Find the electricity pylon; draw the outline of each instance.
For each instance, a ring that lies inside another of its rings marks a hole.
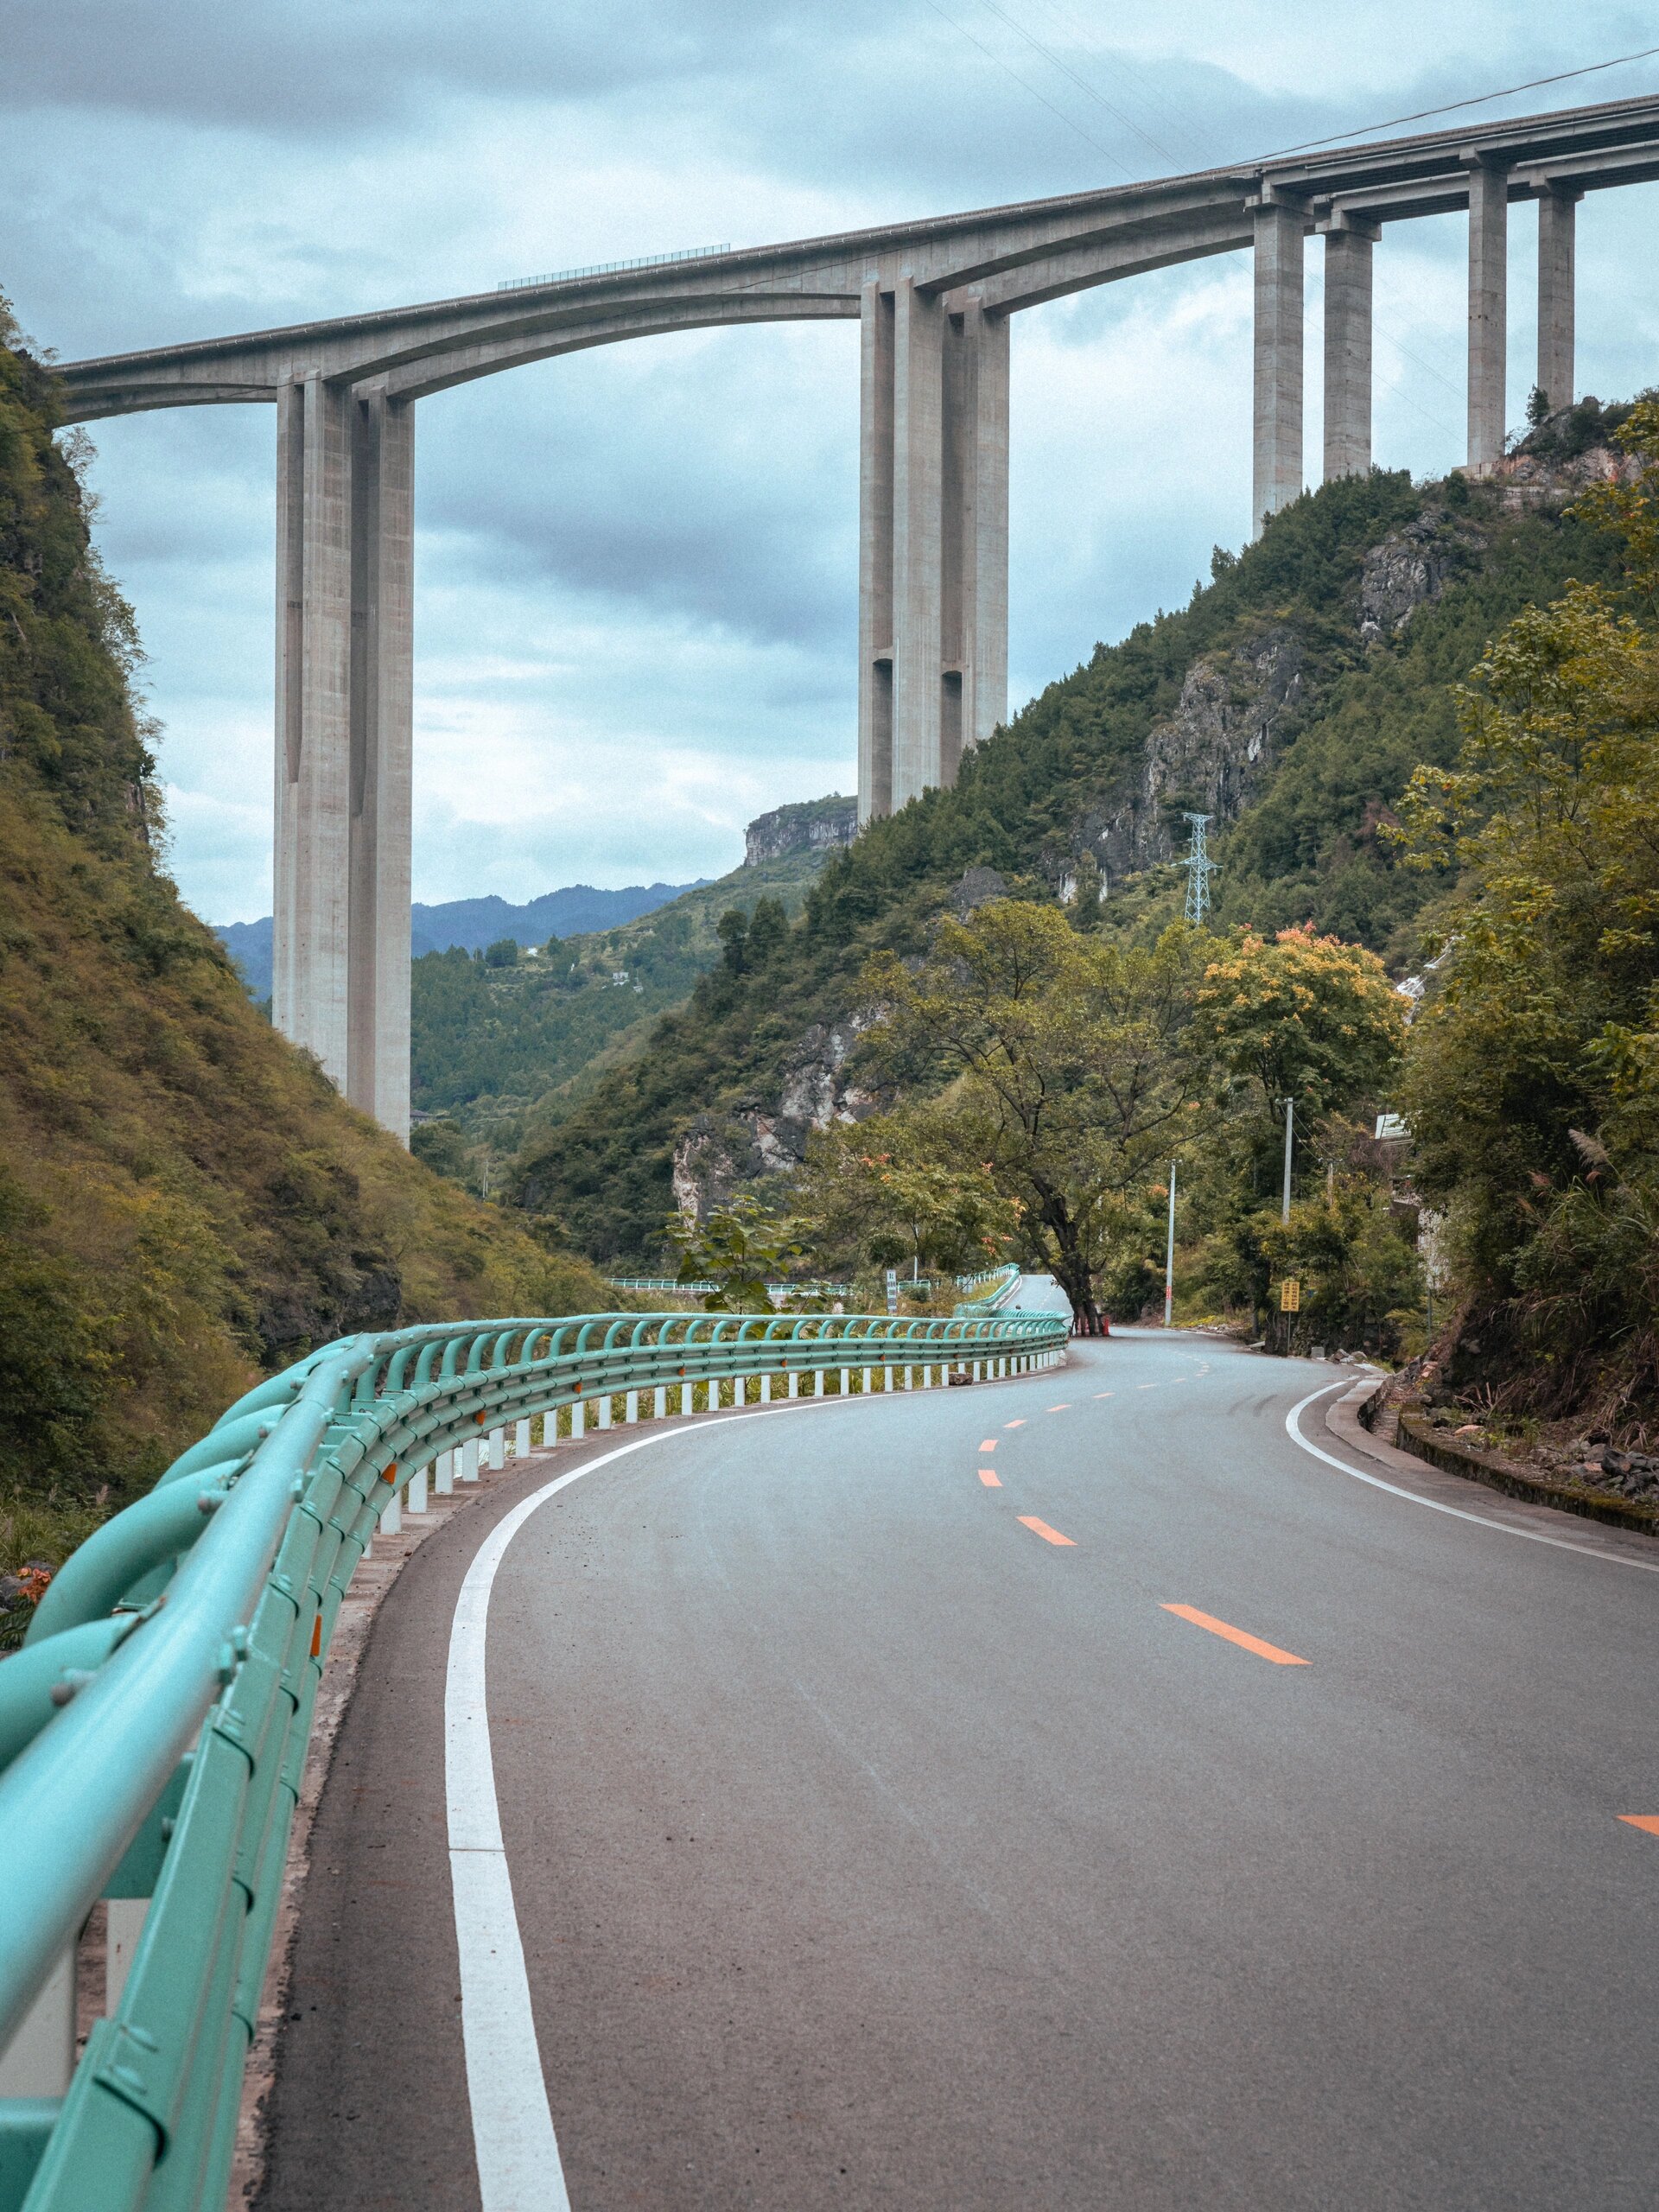
[[[1184,864],[1188,874],[1185,906],[1185,919],[1194,926],[1202,926],[1211,906],[1210,878],[1218,865],[1207,856],[1206,828],[1212,817],[1207,814],[1187,812],[1183,817],[1192,827],[1192,842]]]

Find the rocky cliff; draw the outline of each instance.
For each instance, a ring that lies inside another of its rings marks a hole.
[[[827,851],[851,845],[857,831],[857,798],[833,793],[818,800],[786,804],[755,818],[747,827],[745,866],[753,868],[802,851]]]

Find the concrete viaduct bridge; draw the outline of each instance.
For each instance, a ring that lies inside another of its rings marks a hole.
[[[1574,204],[1585,192],[1659,178],[1659,98],[1646,97],[771,247],[693,255],[505,288],[480,296],[78,362],[61,370],[70,422],[185,404],[274,403],[277,410],[275,1020],[359,1106],[404,1137],[408,1131],[414,403],[462,382],[583,348],[685,329],[789,320],[857,319],[861,325],[859,800],[866,821],[954,778],[963,749],[984,739],[1007,714],[1008,318],[1017,311],[1090,287],[1202,257],[1249,249],[1255,264],[1254,514],[1259,520],[1303,490],[1304,241],[1319,235],[1325,255],[1324,474],[1364,471],[1371,463],[1372,248],[1384,223],[1468,210],[1468,465],[1478,474],[1501,455],[1504,432],[1507,224],[1511,202],[1535,199],[1539,213],[1538,384],[1559,406],[1573,394]]]

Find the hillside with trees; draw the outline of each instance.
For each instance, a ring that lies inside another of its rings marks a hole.
[[[146,1484],[255,1379],[337,1334],[423,1319],[590,1306],[614,1300],[587,1265],[550,1250],[516,1217],[476,1205],[344,1103],[312,1060],[276,1034],[250,1001],[219,940],[184,907],[168,876],[149,727],[134,690],[141,656],[131,616],[91,550],[74,438],[54,442],[51,377],[14,342],[0,346],[0,1019],[7,1045],[0,1071],[0,1568],[58,1554],[72,1536]]]
[[[1618,575],[1618,544],[1569,510],[1565,490],[1548,480],[1414,486],[1405,474],[1376,472],[1327,485],[1283,510],[1242,556],[1218,551],[1188,607],[1143,625],[1052,685],[965,761],[955,789],[928,793],[830,859],[788,932],[762,946],[729,945],[719,966],[543,1138],[529,1140],[512,1171],[512,1194],[530,1215],[551,1217],[595,1256],[642,1262],[660,1251],[664,1216],[689,1193],[711,1197],[798,1167],[816,1128],[884,1103],[880,1077],[855,1053],[872,956],[925,959],[946,918],[964,918],[995,896],[1033,903],[1111,938],[1150,945],[1180,911],[1186,812],[1211,813],[1219,863],[1213,925],[1225,931],[1303,929],[1363,946],[1397,976],[1420,964],[1426,911],[1445,887],[1411,865],[1388,836],[1395,808],[1420,763],[1450,768],[1461,743],[1453,690],[1503,625],[1580,580],[1607,585]],[[1306,1148],[1297,1162],[1300,1181],[1321,1172]]]

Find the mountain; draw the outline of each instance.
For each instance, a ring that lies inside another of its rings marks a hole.
[[[763,899],[773,900],[784,916],[798,912],[828,852],[804,830],[779,855],[740,868],[613,930],[566,938],[553,960],[536,953],[501,965],[456,950],[427,956],[414,963],[411,1015],[413,1097],[417,1122],[416,1149],[471,1182],[494,1185],[530,1128],[548,1127],[568,1112],[613,1061],[638,1047],[664,1011],[681,1004],[721,956],[718,918],[734,908],[751,915]],[[467,1141],[460,1154],[448,1136],[437,1150],[418,1131],[421,1117],[436,1114],[458,1120]]]
[[[550,938],[612,929],[649,912],[709,880],[698,879],[690,885],[654,884],[608,891],[582,884],[556,889],[518,906],[493,895],[431,905],[416,902],[412,906],[412,949],[416,957],[454,948],[471,953],[507,938],[524,948],[543,944]],[[257,1001],[270,997],[273,920],[269,915],[252,922],[213,925]]]
[[[531,1132],[509,1177],[514,1203],[567,1226],[583,1249],[608,1261],[652,1258],[673,1200],[711,1179],[723,1185],[792,1168],[811,1129],[848,1108],[847,1056],[855,1038],[860,974],[872,950],[919,953],[939,912],[1003,892],[1054,903],[1103,894],[1101,927],[1147,932],[1179,912],[1188,812],[1211,817],[1217,924],[1313,922],[1406,963],[1419,949],[1415,918],[1437,884],[1401,864],[1379,831],[1418,762],[1452,763],[1458,742],[1452,693],[1495,632],[1523,606],[1611,573],[1610,544],[1562,512],[1569,494],[1612,459],[1598,446],[1560,469],[1524,456],[1496,484],[1418,484],[1383,470],[1326,485],[1282,510],[1241,555],[1219,550],[1187,607],[1145,623],[1052,684],[965,761],[955,789],[929,792],[829,859],[792,926],[760,957],[724,963],[543,1136]]]
[[[0,1015],[7,1044],[0,1062],[0,1569],[49,1556],[142,1488],[258,1376],[340,1332],[425,1319],[595,1307],[615,1300],[588,1268],[548,1251],[511,1218],[435,1176],[340,1098],[311,1061],[276,1034],[251,1002],[218,938],[183,906],[159,864],[157,786],[129,679],[140,655],[132,618],[92,550],[79,483],[51,434],[55,409],[49,372],[0,342]]]

